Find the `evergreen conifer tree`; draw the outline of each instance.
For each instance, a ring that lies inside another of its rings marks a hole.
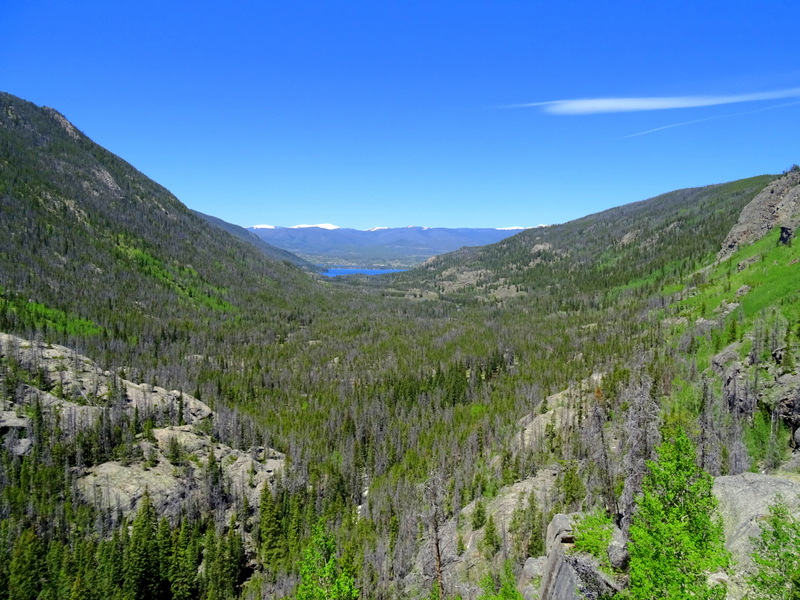
[[[26,529],[14,542],[9,565],[9,580],[8,599],[13,600],[35,600],[39,594],[44,572],[44,566],[42,562],[43,554],[43,545],[32,529]]]
[[[127,600],[151,600],[160,597],[159,593],[161,589],[161,572],[159,562],[159,550],[158,546],[156,513],[149,492],[146,490],[133,523],[131,535],[125,559],[125,595]]]
[[[195,597],[196,566],[194,560],[190,527],[184,519],[181,523],[177,540],[174,546],[170,564],[170,588],[173,600],[190,600]]]
[[[359,592],[351,575],[340,568],[336,555],[334,542],[332,536],[325,531],[322,522],[315,525],[311,541],[305,549],[300,567],[301,582],[297,588],[296,595],[296,600],[354,600],[358,598]]]
[[[769,514],[761,525],[761,536],[755,540],[753,559],[757,567],[757,572],[748,579],[757,598],[765,600],[797,600],[800,596],[800,556],[797,551],[800,546],[800,521],[791,515],[788,506],[783,498],[778,498],[777,503],[769,508]]]
[[[648,463],[648,470],[642,482],[643,493],[639,498],[630,529],[630,597],[635,600],[650,600],[654,598],[674,598],[721,599],[725,597],[724,586],[709,586],[707,582],[708,575],[727,566],[728,556],[724,546],[724,535],[721,521],[716,512],[717,503],[712,493],[713,478],[696,465],[694,447],[683,431],[678,431],[673,441],[664,442],[657,450],[659,461]]]
[[[259,534],[261,555],[265,566],[273,572],[277,571],[282,555],[281,549],[282,535],[278,509],[275,499],[269,485],[265,484],[261,494],[259,510],[260,517]]]

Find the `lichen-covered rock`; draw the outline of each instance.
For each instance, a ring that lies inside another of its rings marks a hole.
[[[156,422],[186,424],[152,429],[146,434],[137,434],[119,459],[89,466],[76,465],[77,486],[84,498],[115,515],[125,515],[136,509],[146,489],[162,514],[175,517],[182,513],[214,511],[231,512],[235,501],[247,499],[250,506],[257,506],[263,486],[274,484],[276,473],[284,467],[284,455],[268,448],[235,449],[214,440],[198,426],[214,415],[209,407],[192,396],[144,383],[138,384],[101,369],[90,359],[62,346],[46,344],[0,333],[0,356],[10,359],[29,375],[27,383],[17,383],[13,400],[5,400],[0,409],[0,440],[13,454],[24,455],[32,449],[31,419],[23,415],[33,406],[41,407],[43,417],[59,424],[61,431],[68,436],[95,425],[99,417],[137,413],[140,420],[153,416]],[[212,464],[221,474],[220,481],[209,484],[207,475]]]
[[[191,510],[208,510],[210,500],[205,485],[205,479],[211,459],[219,467],[224,479],[224,492],[241,501],[246,497],[250,506],[257,506],[263,486],[274,484],[276,474],[284,467],[284,456],[271,449],[253,448],[248,451],[240,450],[215,442],[204,433],[188,426],[154,429],[152,433],[155,443],[144,440],[139,442],[143,458],[124,464],[118,461],[105,462],[87,469],[76,483],[85,498],[100,507],[118,511],[124,515],[136,510],[146,488],[162,514],[172,517]]]
[[[714,373],[718,375],[722,375],[729,364],[739,360],[739,354],[738,350],[741,345],[737,342],[726,347],[711,359],[711,367]]]
[[[575,553],[573,549],[574,539],[573,523],[580,513],[554,515],[547,529],[547,557],[542,576],[539,597],[543,600],[592,600],[611,596],[621,591],[622,587],[613,577],[603,571],[594,557],[584,553]],[[612,541],[617,560],[621,564],[627,564],[627,551],[624,537],[618,529]]]
[[[544,573],[547,561],[547,557],[529,557],[525,562],[519,577],[517,587],[521,592],[525,600],[540,600],[539,591],[541,579]]]

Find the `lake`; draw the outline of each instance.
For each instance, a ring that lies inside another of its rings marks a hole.
[[[330,277],[355,274],[372,275],[376,275],[406,271],[406,269],[374,269],[353,267],[349,268],[340,268],[331,268],[321,273],[322,275]]]

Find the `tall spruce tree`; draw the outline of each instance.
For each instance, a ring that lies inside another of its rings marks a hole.
[[[353,577],[340,567],[336,554],[336,549],[332,536],[326,532],[321,522],[315,525],[311,541],[305,549],[300,567],[301,582],[298,587],[296,593],[297,600],[355,600],[359,596],[359,591],[355,586]]]
[[[9,580],[8,599],[13,600],[32,600],[36,599],[40,591],[44,573],[43,555],[44,551],[43,545],[32,529],[27,529],[15,540],[11,554],[11,559],[9,565]]]
[[[125,588],[127,600],[151,600],[157,598],[162,590],[157,533],[157,516],[149,492],[146,490],[133,523],[131,535],[125,559]]]
[[[639,497],[630,530],[630,596],[635,600],[651,600],[655,598],[686,599],[721,599],[725,597],[724,586],[709,586],[707,582],[708,575],[727,566],[728,555],[724,547],[724,534],[721,520],[716,512],[717,503],[712,493],[713,478],[696,465],[694,447],[684,432],[679,430],[672,441],[665,442],[657,449],[658,461],[648,461],[648,470],[642,482],[643,494]]]
[[[281,548],[283,540],[280,518],[277,504],[269,485],[265,483],[261,493],[259,511],[259,529],[260,551],[265,567],[274,573],[278,571],[283,553]]]
[[[765,600],[798,600],[800,596],[800,556],[797,551],[800,546],[800,521],[792,515],[785,500],[779,497],[774,505],[769,508],[769,515],[761,522],[761,536],[755,540],[755,548],[752,556],[758,570],[748,580],[754,593],[753,597]]]

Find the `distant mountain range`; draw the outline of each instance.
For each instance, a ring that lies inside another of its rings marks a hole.
[[[292,253],[267,243],[260,237],[251,231],[239,226],[225,221],[219,218],[193,210],[192,212],[209,223],[224,230],[232,235],[249,244],[253,245],[267,255],[274,259],[288,262],[305,269],[316,270],[315,266]]]
[[[523,227],[501,228],[453,228],[412,226],[400,228],[377,227],[364,231],[327,224],[278,227],[268,225],[259,225],[247,228],[267,243],[295,254],[312,263],[328,266],[393,267],[413,267],[433,256],[453,251],[466,246],[482,246],[495,243],[523,231]]]

